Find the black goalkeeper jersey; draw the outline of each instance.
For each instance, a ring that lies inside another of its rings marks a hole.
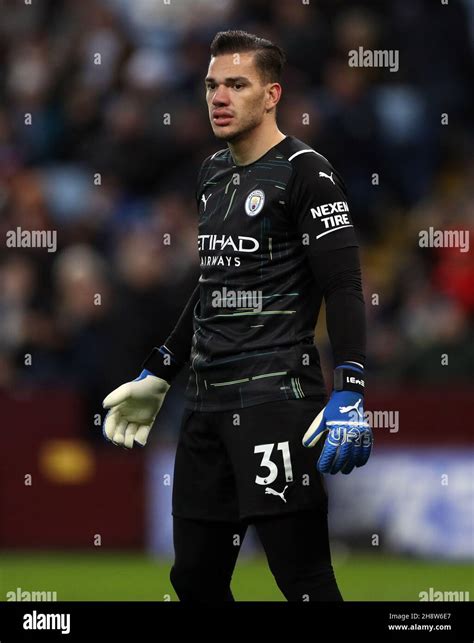
[[[322,299],[322,293],[311,269],[308,256],[358,244],[348,208],[346,191],[342,180],[327,159],[296,138],[288,136],[258,160],[246,166],[236,166],[228,149],[221,150],[205,160],[200,170],[196,193],[199,216],[199,249],[200,263],[199,298],[194,309],[194,330],[190,360],[190,375],[186,394],[187,406],[195,410],[211,411],[238,408],[275,400],[325,396],[325,390],[317,349],[314,343],[314,330]]]

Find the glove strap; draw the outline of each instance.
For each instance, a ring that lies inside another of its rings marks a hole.
[[[364,370],[344,364],[338,367],[334,371],[334,391],[352,391],[364,395],[365,389]]]
[[[182,368],[182,364],[177,363],[172,353],[164,345],[158,348],[155,346],[142,365],[142,369],[145,369],[149,371],[154,375],[170,383]]]

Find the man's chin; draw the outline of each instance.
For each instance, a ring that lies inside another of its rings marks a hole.
[[[231,141],[238,137],[238,132],[229,128],[223,127],[218,128],[213,128],[214,135],[219,139],[225,141]]]
[[[215,136],[220,140],[228,142],[235,143],[246,138],[260,123],[256,121],[251,121],[253,122],[241,123],[238,128],[236,123],[232,126],[222,127],[212,127]]]

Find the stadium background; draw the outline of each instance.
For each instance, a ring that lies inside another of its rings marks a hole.
[[[194,182],[202,159],[219,148],[208,125],[203,89],[210,40],[219,29],[242,28],[275,39],[289,54],[279,119],[281,131],[303,139],[329,158],[345,179],[361,243],[369,328],[368,410],[395,413],[374,429],[376,449],[368,465],[350,476],[331,479],[331,530],[335,569],[347,600],[418,600],[420,591],[473,591],[472,471],[474,256],[457,248],[420,248],[417,235],[428,228],[472,231],[474,207],[472,145],[472,47],[474,8],[471,1],[399,0],[370,2],[275,0],[139,0],[33,1],[3,0],[0,24],[0,347],[1,462],[0,469],[0,601],[11,591],[56,591],[58,600],[176,600],[168,578],[172,549],[170,502],[174,448],[182,405],[184,373],[169,395],[146,450],[127,453],[104,442],[100,432],[101,400],[114,387],[135,376],[145,354],[168,335],[198,276]],[[248,534],[232,585],[239,600],[281,600],[252,531]],[[399,69],[349,67],[348,52],[359,47],[399,51]],[[7,233],[15,229],[57,231],[58,249],[6,247]],[[316,330],[328,383],[332,366],[323,323]]]

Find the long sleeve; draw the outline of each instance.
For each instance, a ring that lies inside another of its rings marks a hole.
[[[191,348],[193,333],[194,333],[193,326],[194,310],[199,301],[200,291],[199,282],[179,318],[173,330],[161,347],[155,347],[144,362],[143,367],[159,377],[169,382],[173,380],[184,365],[189,359]]]
[[[178,374],[184,365],[189,359],[190,355],[194,330],[193,319],[194,321],[194,310],[199,301],[200,295],[200,285],[198,283],[176,324],[175,328],[162,345],[153,349],[141,366],[170,383]],[[195,189],[195,198],[198,212],[199,210],[200,186],[201,186],[203,173],[208,159],[205,159],[200,168]]]
[[[326,323],[334,360],[334,367],[351,360],[365,366],[366,352],[366,318],[358,251],[357,247],[348,247],[315,255],[308,256],[314,277],[323,293],[326,305]]]
[[[327,328],[332,348],[335,366],[347,361],[355,361],[364,365],[366,346],[366,322],[357,239],[349,210],[347,192],[342,178],[324,157],[314,152],[308,152],[296,157],[294,161],[294,174],[290,192],[290,205],[314,277],[325,298]]]

